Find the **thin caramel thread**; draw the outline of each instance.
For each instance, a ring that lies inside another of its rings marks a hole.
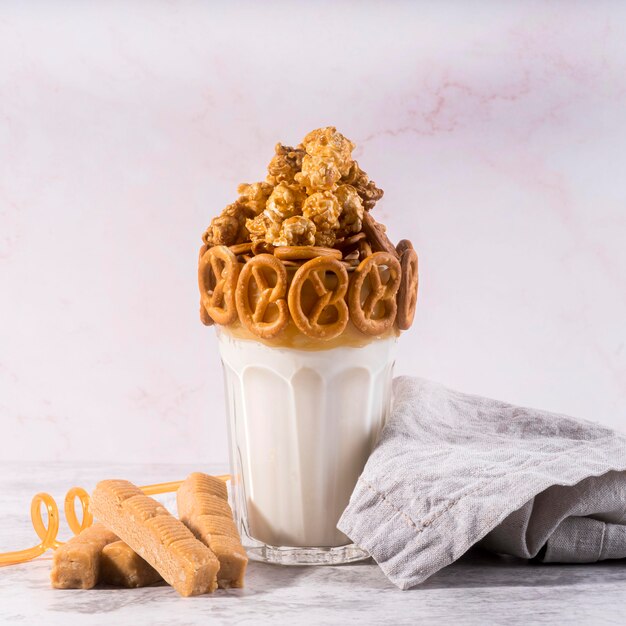
[[[53,497],[43,491],[35,495],[31,502],[31,518],[34,529],[41,541],[38,545],[22,550],[0,553],[0,566],[12,565],[27,562],[43,554],[48,550],[57,548],[64,543],[57,540],[60,522],[58,505]],[[93,517],[89,510],[89,495],[86,490],[81,487],[72,487],[67,493],[64,500],[64,510],[67,523],[71,531],[76,535],[93,524]],[[176,491],[183,481],[173,481],[140,487],[146,495],[153,495],[172,492]],[[81,521],[79,523],[75,508],[77,498],[81,505],[82,511]],[[47,525],[43,522],[41,504],[45,505],[47,516]],[[230,480],[230,475],[216,476],[225,482]]]

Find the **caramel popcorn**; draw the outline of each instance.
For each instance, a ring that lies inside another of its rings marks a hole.
[[[267,225],[267,217],[262,213],[252,219],[246,219],[246,227],[248,231],[251,241],[255,242],[264,239]]]
[[[266,205],[265,212],[272,221],[277,222],[281,222],[285,219],[299,214],[306,197],[305,191],[295,184],[289,184],[282,182],[275,187],[268,199]]]
[[[315,243],[321,246],[332,247],[336,240],[336,232],[339,227],[339,216],[342,211],[336,196],[331,191],[315,192],[307,198],[303,206],[302,213],[304,217],[309,219],[316,225],[315,239]]]
[[[272,244],[274,240],[279,237],[281,221],[273,221],[265,211],[252,219],[248,219],[245,224],[245,226],[249,234],[250,239],[252,242],[265,241]]]
[[[332,126],[311,131],[302,142],[307,154],[302,159],[301,171],[294,176],[295,180],[305,187],[309,195],[321,191],[329,191],[334,190],[336,185],[341,178],[348,175],[353,161],[351,155],[354,145],[342,135]]]
[[[291,183],[295,182],[295,175],[302,169],[302,162],[305,152],[301,147],[294,148],[289,146],[284,146],[278,142],[275,147],[275,154],[268,166],[268,175],[266,179],[269,184],[276,185],[282,182]]]
[[[306,154],[303,159],[301,172],[295,175],[296,181],[306,188],[307,193],[311,194],[320,191],[325,191],[332,190],[341,178],[341,173],[335,161],[321,157]]]
[[[332,161],[342,176],[346,176],[352,163],[351,153],[355,146],[354,144],[337,131],[335,127],[330,126],[312,131],[304,138],[303,145],[308,155],[320,158],[325,161]]]
[[[248,232],[246,228],[246,208],[237,201],[227,206],[220,215],[213,219],[204,234],[202,238],[205,244],[209,246],[220,245],[231,245],[245,241],[248,237]]]
[[[251,241],[283,246],[301,246],[314,245],[332,247],[338,239],[362,232],[364,211],[369,211],[384,194],[352,158],[353,143],[337,131],[335,127],[330,126],[312,131],[304,139],[301,145],[294,147],[276,144],[274,155],[268,166],[267,182],[243,183],[238,187],[239,199],[226,207],[218,217],[214,218],[202,237],[207,246],[228,245]]]
[[[341,208],[341,213],[339,217],[339,228],[337,236],[344,237],[361,231],[363,214],[364,209],[362,201],[356,190],[353,186],[346,184],[338,185],[335,195]]]
[[[273,186],[265,182],[258,182],[250,184],[244,183],[239,185],[237,189],[240,196],[238,202],[244,206],[255,216],[261,213],[265,208],[267,200],[272,192]]]
[[[383,190],[377,187],[374,181],[370,180],[366,172],[361,169],[356,161],[353,161],[352,165],[347,175],[343,178],[341,182],[353,186],[357,191],[363,202],[364,210],[369,211],[373,208],[377,201],[381,199],[383,195]]]
[[[311,246],[315,244],[316,227],[313,221],[301,216],[295,216],[285,220],[281,226],[280,234],[272,243],[277,246]]]

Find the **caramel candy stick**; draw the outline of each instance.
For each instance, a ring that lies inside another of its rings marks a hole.
[[[91,589],[98,583],[102,549],[108,544],[118,541],[118,537],[108,530],[101,523],[94,523],[64,544],[57,548],[53,557],[53,566],[51,572],[51,582],[53,587],[63,589]]]
[[[205,545],[209,546],[219,559],[220,565],[217,580],[220,588],[240,588],[244,586],[244,579],[248,558],[242,544],[233,519],[232,512],[228,504],[226,486],[222,480],[200,473],[192,473],[181,485],[177,492],[177,504],[179,517]]]
[[[145,495],[132,483],[122,480],[106,480],[99,482],[91,497],[91,510],[96,517],[115,532],[122,540],[158,571],[165,581],[183,596],[198,595],[214,591],[217,586],[216,574],[220,566],[217,558],[208,547],[196,539],[183,523],[174,518],[159,502]]]
[[[126,544],[122,541],[116,541],[105,546],[102,551],[100,562],[100,582],[114,586],[130,588],[142,587],[156,583],[162,579],[159,573],[148,563]]]

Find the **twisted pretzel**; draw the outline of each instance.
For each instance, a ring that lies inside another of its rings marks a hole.
[[[199,262],[198,277],[202,306],[213,321],[219,324],[226,325],[234,321],[237,316],[237,310],[235,304],[235,290],[240,267],[234,254],[228,247],[220,245],[209,248],[203,255]]]
[[[268,254],[261,254],[252,258],[244,265],[238,280],[235,299],[241,322],[254,334],[265,339],[273,338],[284,329],[289,320],[288,308],[285,296],[287,289],[287,272],[282,263],[275,256]],[[265,321],[267,311],[270,304],[275,304],[278,310],[278,316],[270,321]],[[254,305],[251,301],[250,284],[253,278],[259,295]],[[275,285],[271,285],[270,275],[275,273]]]
[[[342,263],[333,257],[317,257],[305,263],[295,274],[289,290],[288,301],[291,315],[295,324],[301,332],[311,337],[322,339],[330,339],[342,333],[348,323],[349,313],[345,300],[349,280],[346,269]],[[309,280],[318,298],[308,313],[303,310],[302,303],[302,289]],[[335,309],[337,313],[337,319],[332,322],[320,322],[320,318],[328,306]],[[337,286],[333,289],[328,289],[325,282],[326,272],[334,273],[337,279]]]
[[[200,314],[200,318],[202,323],[206,326],[210,326],[214,324],[214,322],[206,310],[202,302],[202,298],[200,298],[200,308],[199,306]],[[208,247],[205,243],[205,245],[201,246],[199,253],[198,261],[199,265],[202,257],[208,249]]]
[[[361,231],[361,232],[354,234],[336,242],[335,247],[336,247],[342,250],[349,248],[357,244],[362,240],[366,238],[366,234]]]
[[[401,281],[398,293],[398,298],[397,325],[400,330],[405,330],[409,328],[413,322],[416,305],[418,289],[418,255],[412,247],[405,247],[401,256]]]
[[[274,246],[263,241],[256,241],[251,244],[251,251],[254,256],[267,253],[272,255],[274,248]]]
[[[362,332],[369,335],[380,335],[390,329],[393,324],[397,311],[396,294],[400,285],[401,273],[400,264],[392,254],[385,252],[376,252],[362,261],[356,269],[350,287],[348,300],[352,322]],[[362,289],[367,278],[370,289],[362,303]],[[386,283],[382,282],[381,270],[385,266],[390,274]],[[382,316],[380,312],[381,305],[383,310]]]
[[[250,253],[252,249],[252,242],[245,242],[247,243],[242,243],[229,246],[229,248],[236,256],[244,254]]]
[[[372,248],[369,243],[366,239],[359,241],[358,245],[359,259],[364,260],[372,254]]]
[[[401,239],[396,246],[396,250],[398,254],[398,255],[402,256],[403,252],[407,249],[409,248],[413,249],[413,245],[411,241],[407,239]]]

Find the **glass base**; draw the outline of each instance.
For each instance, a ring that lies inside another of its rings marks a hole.
[[[277,547],[257,542],[254,547],[246,546],[248,555],[252,560],[281,565],[296,566],[323,565],[337,565],[350,563],[368,559],[370,554],[353,544],[338,547],[326,548]]]

